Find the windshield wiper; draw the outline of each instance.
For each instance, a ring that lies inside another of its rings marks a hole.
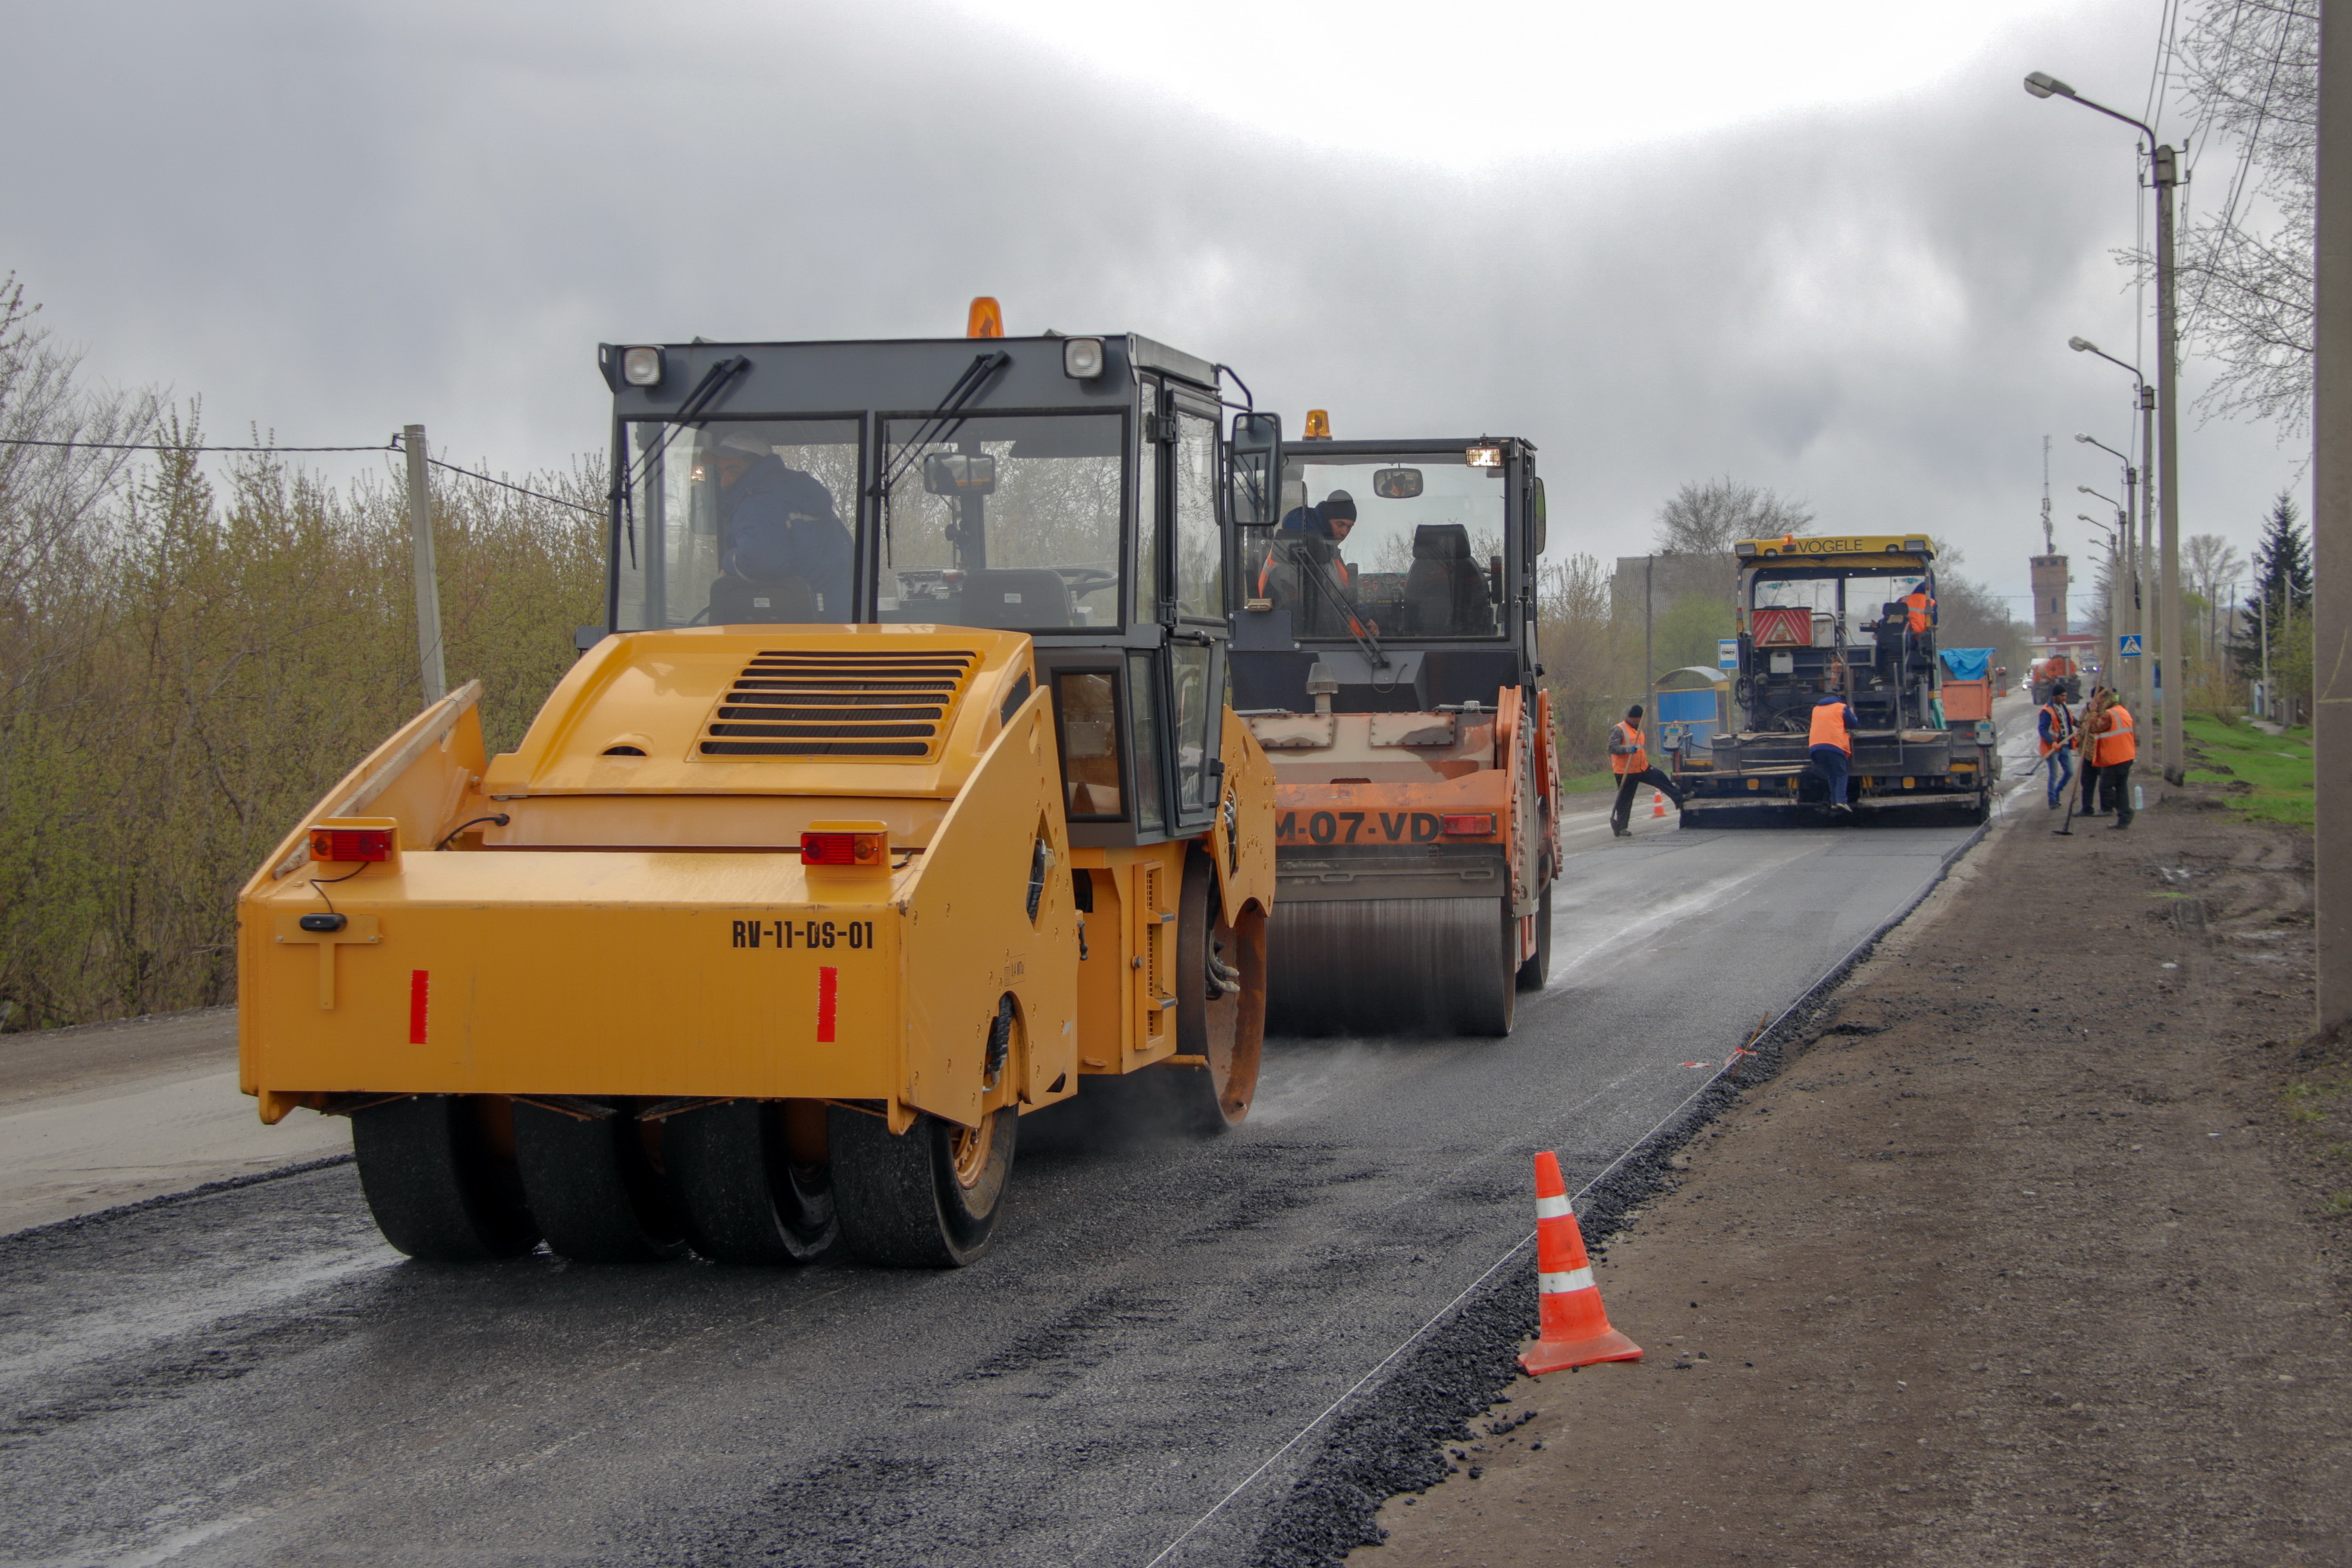
[[[1373,670],[1387,668],[1391,663],[1375,638],[1348,604],[1332,577],[1328,563],[1305,556],[1306,543],[1301,542],[1290,546],[1293,561],[1302,568],[1301,575],[1311,581],[1339,612],[1351,637]]]
[[[980,392],[995,373],[1012,361],[1009,353],[998,351],[978,354],[904,446],[900,455],[879,479],[880,494],[885,498],[905,474],[923,447],[951,438],[964,421],[961,412]]]
[[[697,420],[731,381],[750,367],[748,356],[736,355],[715,363],[690,392],[677,412],[661,421],[662,437],[632,465],[626,466],[607,501],[619,503],[624,510],[632,570],[637,566],[633,498],[635,489],[666,451],[677,431]]]

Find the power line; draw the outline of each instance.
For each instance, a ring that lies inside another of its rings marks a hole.
[[[557,505],[601,518],[605,514],[600,510],[532,489],[473,470],[468,470],[427,456],[426,462],[431,466],[479,481]]]
[[[381,446],[282,446],[89,442],[22,438],[0,438],[0,446],[75,449],[192,454],[196,453],[331,453],[402,452],[401,437],[396,435]],[[604,516],[602,510],[429,457],[425,460],[432,466],[463,477],[593,516]]]
[[[17,438],[0,438],[0,445],[23,447],[181,453],[218,452],[263,453],[327,453],[394,451],[400,450],[396,436],[386,444],[375,446],[226,446],[201,444],[123,443]]]

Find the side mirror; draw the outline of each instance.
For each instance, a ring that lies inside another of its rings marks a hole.
[[[986,495],[993,493],[996,486],[996,459],[993,456],[952,453],[929,455],[924,460],[924,488],[928,493],[943,496]]]
[[[1374,496],[1383,499],[1413,499],[1423,494],[1424,482],[1422,470],[1402,467],[1376,469],[1372,480]]]
[[[1546,550],[1548,531],[1544,483],[1539,477],[1531,481],[1528,510],[1528,521],[1531,556],[1539,557]]]
[[[1281,433],[1279,415],[1246,413],[1235,416],[1230,451],[1230,499],[1232,521],[1237,527],[1261,529],[1273,527],[1277,520],[1275,492]]]

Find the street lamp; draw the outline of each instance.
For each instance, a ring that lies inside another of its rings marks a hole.
[[[2146,136],[2149,152],[2151,182],[2157,193],[2157,311],[2158,409],[2162,425],[2161,446],[2155,450],[2161,493],[2161,590],[2159,616],[2161,652],[2177,659],[2181,642],[2179,600],[2176,312],[2173,217],[2174,195],[2179,174],[2175,149],[2158,142],[2152,127],[2081,95],[2072,86],[2039,70],[2024,78],[2025,89],[2039,100],[2059,96],[2131,126]],[[2185,749],[2182,730],[2183,673],[2176,668],[2173,679],[2162,686],[2162,758],[2164,777],[2177,784],[2185,780]],[[2088,345],[2077,339],[2075,346],[2089,353]]]
[[[2076,517],[2104,533],[2105,538],[2094,538],[2095,546],[2103,544],[2111,553],[2106,612],[2107,630],[2102,640],[2105,647],[2101,658],[2102,684],[2115,684],[2113,668],[2119,645],[2117,634],[2123,625],[2123,584],[2130,581],[2127,570],[2129,538],[2128,523],[2105,522],[2082,512]]]
[[[2075,439],[2116,458],[2122,467],[2126,496],[2116,513],[2123,526],[2125,572],[2133,585],[2128,606],[2118,631],[2142,634],[2142,646],[2145,652],[2146,589],[2143,583],[2145,554],[2134,549],[2132,522],[2137,470],[2127,457],[2086,434],[2077,433]],[[2135,700],[2146,692],[2136,685],[2148,668],[2145,658],[2137,661],[2124,661],[2116,649],[2118,674],[2128,672],[2136,681]],[[2114,499],[2082,486],[2077,488],[2114,505]],[[2113,683],[2120,689],[2121,680]]]
[[[2135,587],[2130,631],[2143,634],[2143,660],[2138,668],[2141,682],[2139,695],[2146,695],[2147,675],[2166,647],[2161,638],[2147,637],[2146,606],[2154,595],[2149,564],[2154,550],[2153,505],[2155,499],[2153,478],[2144,470],[2153,448],[2154,394],[2136,367],[2107,353],[2087,340],[2077,336],[2069,339],[2069,347],[2079,353],[2088,353],[2122,369],[2133,377],[2138,389],[2137,400],[2141,415],[2142,478],[2144,481],[2139,489],[2140,535],[2136,547],[2128,550]],[[2095,438],[2077,434],[2077,441],[2096,446],[2126,463],[2126,497],[2132,496],[2129,460]]]

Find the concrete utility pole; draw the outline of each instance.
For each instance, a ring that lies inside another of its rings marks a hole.
[[[2162,433],[2155,476],[2161,488],[2161,586],[2157,626],[2160,636],[2146,640],[2144,655],[2153,667],[2158,657],[2172,657],[2181,643],[2179,587],[2177,363],[2173,218],[2174,195],[2179,174],[2175,149],[2160,143],[2149,125],[2080,95],[2073,87],[2044,72],[2035,71],[2024,78],[2024,89],[2040,100],[2059,96],[2135,128],[2144,135],[2150,151],[2150,179],[2157,191],[2158,397]],[[2178,784],[2185,778],[2185,746],[2181,731],[2183,684],[2181,672],[2175,669],[2162,686],[2162,762],[2164,777]]]
[[[2177,389],[2178,369],[2174,239],[2174,192],[2179,179],[2175,150],[2159,144],[2151,158],[2157,192],[2158,414],[2161,426],[2159,447],[2161,586],[2159,590],[2158,644],[2148,650],[2152,673],[2162,678],[2161,706],[2163,774],[2175,785],[2185,782],[2184,680],[2180,668],[2165,671],[2152,661],[2160,658],[2179,666],[2181,643],[2179,571]]]
[[[438,702],[447,692],[437,592],[437,578],[430,510],[429,475],[425,426],[413,424],[404,426],[403,443],[406,461],[408,500],[413,545],[416,619],[423,691],[426,703]]]
[[[2352,166],[2352,12],[2322,8],[2321,20],[2315,303],[2314,576],[2314,707],[2316,821],[2315,909],[2317,1025],[2325,1032],[2352,1021],[2352,183],[2345,174]]]
[[[2140,452],[2143,480],[2140,495],[2140,547],[2137,559],[2144,563],[2149,558],[2154,543],[2154,520],[2155,485],[2153,466],[2154,437],[2155,390],[2143,382],[2137,386],[2142,422]],[[2135,587],[2145,602],[2147,574],[2143,572]],[[2144,647],[2143,670],[2152,670],[2154,663]]]

